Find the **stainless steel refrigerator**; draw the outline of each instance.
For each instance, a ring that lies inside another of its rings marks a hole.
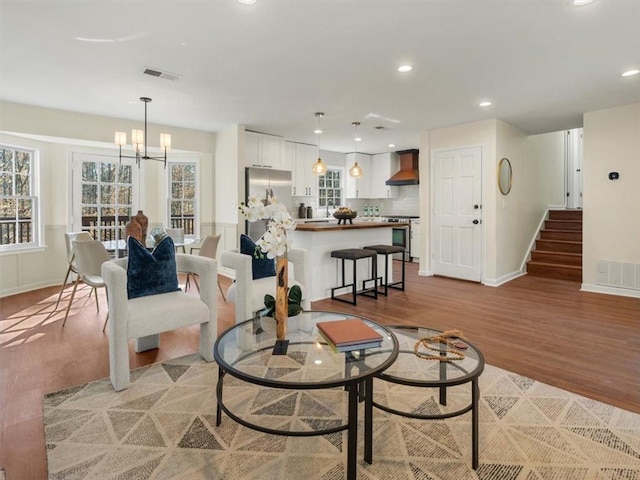
[[[245,169],[245,187],[246,197],[245,201],[251,196],[255,196],[266,204],[269,198],[275,197],[279,202],[284,204],[291,214],[292,202],[291,196],[292,188],[292,175],[290,171],[274,170],[267,168],[253,168],[249,167]],[[250,222],[246,221],[245,230],[250,237],[255,241],[259,239],[267,230],[267,220],[260,220],[255,222]]]

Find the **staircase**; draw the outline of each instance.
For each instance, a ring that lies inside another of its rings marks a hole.
[[[527,271],[529,275],[551,278],[555,278],[580,282],[582,281],[582,210],[549,210],[549,217],[540,233],[540,237],[536,242],[535,247],[531,254],[531,260],[527,262]]]

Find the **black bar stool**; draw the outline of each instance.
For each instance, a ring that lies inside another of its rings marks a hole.
[[[363,249],[374,251],[380,255],[384,255],[385,269],[384,283],[380,284],[384,287],[384,291],[380,293],[386,296],[388,295],[388,288],[398,289],[404,291],[405,287],[405,260],[407,252],[405,250],[402,246],[378,245],[364,246]],[[400,281],[389,283],[388,267],[389,265],[388,256],[397,253],[402,253],[402,277]]]
[[[358,295],[368,296],[377,299],[378,292],[377,263],[377,255],[375,251],[362,249],[343,249],[330,252],[332,257],[341,259],[342,267],[342,285],[337,287],[331,288],[331,298],[337,300],[356,305]],[[362,291],[357,291],[357,260],[370,257],[372,268],[372,278],[367,279],[362,281]],[[353,261],[353,282],[350,284],[346,284],[345,275],[345,260],[349,260]],[[334,291],[351,286],[352,292],[352,301],[336,297]],[[366,282],[374,281],[374,286],[370,288],[366,288]]]

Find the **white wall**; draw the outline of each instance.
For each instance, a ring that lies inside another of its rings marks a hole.
[[[537,186],[539,194],[546,200],[548,208],[564,208],[565,204],[565,138],[566,132],[564,131],[528,136],[526,140],[526,146],[529,155],[532,160],[539,164],[539,177]]]
[[[71,228],[70,189],[70,173],[72,152],[84,152],[117,155],[117,151],[112,142],[115,130],[129,130],[134,127],[140,128],[140,122],[82,114],[5,102],[0,102],[0,142],[40,150],[40,197],[42,220],[44,227],[44,248],[17,253],[3,253],[0,257],[0,297],[49,285],[60,284],[66,270],[66,252],[63,233]],[[213,164],[212,157],[215,135],[207,132],[150,125],[149,132],[159,132],[155,139],[149,139],[152,146],[161,132],[172,133],[173,154],[175,158],[198,159],[200,166],[201,182],[200,187],[201,223],[213,223]],[[160,163],[153,162],[144,167],[142,204],[151,224],[165,224],[167,205],[165,171]],[[201,228],[203,234],[208,228]]]
[[[630,105],[586,113],[584,117],[583,146],[583,290],[601,291],[596,284],[596,261],[603,260],[640,264],[640,103]],[[618,180],[608,180],[608,173],[616,170],[620,176]]]
[[[240,157],[241,137],[244,133],[244,127],[235,125],[217,133],[216,138],[215,161],[215,232],[221,234],[221,240],[218,251],[223,251],[238,247],[238,206],[240,176],[238,172],[238,161]]]

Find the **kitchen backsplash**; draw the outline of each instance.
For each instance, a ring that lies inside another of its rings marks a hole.
[[[386,199],[352,199],[346,200],[346,206],[357,211],[360,215],[364,215],[364,205],[379,206],[381,216],[403,215],[410,216],[419,216],[419,185],[411,185],[409,186],[402,186],[398,187],[398,197]]]

